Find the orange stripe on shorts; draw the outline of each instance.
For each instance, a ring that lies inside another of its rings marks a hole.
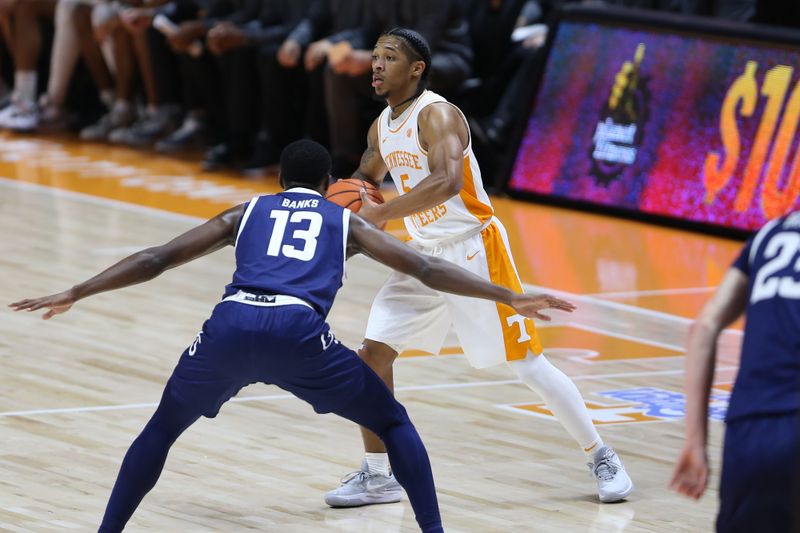
[[[543,350],[533,321],[529,318],[524,318],[512,308],[503,304],[497,303],[497,309],[502,328],[506,353],[506,359],[510,361],[524,359],[529,351],[535,354],[540,354]],[[501,234],[497,226],[493,222],[481,233],[486,253],[490,279],[494,283],[505,287],[517,293],[523,292],[519,279]]]

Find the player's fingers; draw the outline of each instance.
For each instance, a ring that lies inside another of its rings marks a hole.
[[[555,298],[551,298],[550,302],[549,302],[552,308],[570,312],[574,311],[577,307],[575,305],[567,301]]]
[[[370,197],[366,189],[367,188],[361,188],[359,191],[360,196],[362,203],[362,204],[371,205],[375,204],[374,200]]]
[[[683,470],[680,469],[675,471],[670,482],[669,487],[679,493],[684,493],[685,489],[685,475]]]
[[[692,484],[682,476],[672,484],[672,488],[678,493],[685,496],[692,497],[693,492],[692,488]]]
[[[28,311],[35,311],[49,306],[51,302],[49,299],[43,298],[32,302],[27,308]]]
[[[550,321],[551,319],[550,317],[541,313],[537,312],[535,312],[533,316],[538,319],[544,321]]]
[[[28,304],[31,300],[29,299],[23,299],[23,300],[9,304],[10,305],[8,306],[17,311],[25,309]]]

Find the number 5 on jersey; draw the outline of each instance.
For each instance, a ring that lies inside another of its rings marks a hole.
[[[312,211],[298,211],[292,212],[285,210],[272,210],[269,217],[275,220],[266,255],[277,256],[281,254],[287,257],[304,261],[309,261],[313,259],[317,246],[317,238],[320,233],[322,225],[322,214]],[[291,244],[283,244],[287,226],[299,224],[308,221],[308,225],[305,229],[301,228],[294,229],[291,239],[303,241],[303,246],[299,249]]]

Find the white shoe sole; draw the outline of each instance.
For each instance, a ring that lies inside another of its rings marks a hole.
[[[403,492],[402,490],[398,490],[375,495],[365,494],[360,494],[345,496],[334,495],[325,497],[326,504],[332,507],[355,507],[378,504],[395,503],[401,501]]]
[[[602,495],[599,495],[599,498],[602,503],[611,503],[618,502],[623,500],[634,491],[634,486],[633,482],[629,479],[629,485],[622,491],[618,493]]]

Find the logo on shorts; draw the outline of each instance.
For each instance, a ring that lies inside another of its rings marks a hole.
[[[472,254],[467,256],[467,260],[470,261],[476,257],[480,252],[481,251],[477,251]]]
[[[332,332],[329,330],[322,334],[320,338],[321,339],[323,351],[324,351],[331,347],[332,345],[341,343],[338,339],[336,339]]]
[[[519,314],[515,314],[506,318],[506,323],[508,327],[513,327],[514,324],[517,324],[519,333],[517,337],[517,343],[524,343],[532,340],[525,325],[526,317]]]
[[[190,356],[194,356],[197,350],[197,346],[202,343],[201,334],[202,336],[202,331],[201,331],[197,334],[196,338],[189,348],[188,351],[188,355]]]

